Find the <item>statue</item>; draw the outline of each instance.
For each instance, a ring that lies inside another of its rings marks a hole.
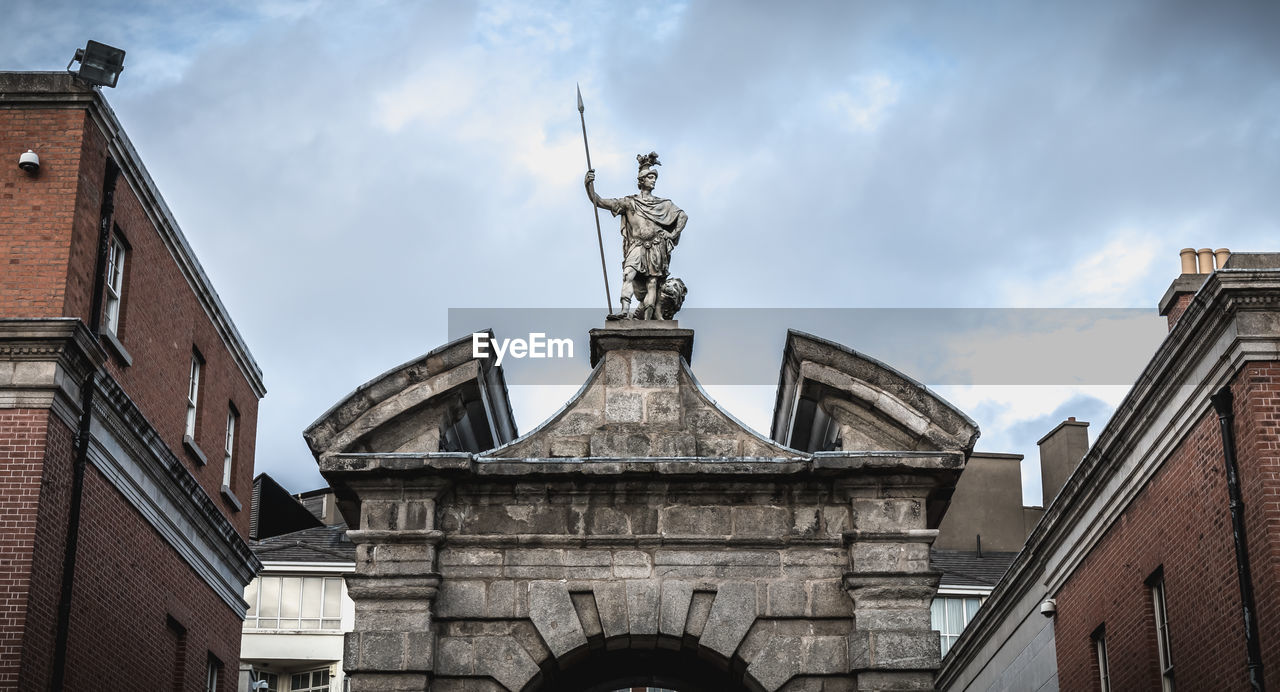
[[[588,197],[596,207],[608,210],[615,216],[621,216],[621,232],[623,240],[623,280],[621,292],[622,312],[608,319],[670,320],[683,301],[686,289],[682,281],[668,277],[671,250],[677,245],[688,216],[669,200],[652,196],[658,175],[655,167],[661,165],[655,152],[645,155],[636,155],[640,167],[636,178],[640,193],[616,199],[601,198],[594,190],[595,171],[589,169],[584,180]],[[639,301],[634,314],[630,310],[633,298]]]

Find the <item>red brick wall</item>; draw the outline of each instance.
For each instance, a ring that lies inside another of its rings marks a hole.
[[[120,337],[133,359],[128,366],[103,342],[111,356],[106,368],[243,536],[247,536],[258,401],[123,174],[117,184],[115,222],[130,247],[126,272]],[[92,465],[86,474],[68,666],[68,689],[132,689],[166,680],[178,648],[168,617],[186,627],[183,688],[202,689],[208,653],[224,662],[224,690],[233,689],[242,623]],[[31,178],[14,166],[0,166],[0,317],[89,317],[106,155],[106,140],[82,109],[0,109],[0,151],[36,150],[41,156],[41,174]],[[43,689],[49,680],[69,500],[73,431],[46,411],[0,410],[0,689]],[[209,461],[204,466],[183,449],[188,371],[193,346],[204,356],[196,439]],[[220,493],[227,406],[234,404],[239,413],[235,472],[231,486],[245,506],[237,513]]]
[[[171,617],[187,629],[183,689],[202,689],[209,652],[224,662],[224,672],[234,671],[239,655],[242,621],[170,547],[94,467],[87,471],[70,635],[67,685],[70,690],[163,689],[174,657],[174,638],[166,619]],[[229,692],[235,688],[224,674],[222,689]]]
[[[258,400],[145,211],[137,195],[122,174],[117,185],[113,221],[128,245],[119,337],[133,361],[128,367],[109,345],[109,371],[209,495],[245,537],[248,531],[248,497],[251,490]],[[66,315],[88,321],[100,210],[106,143],[96,126],[86,133],[72,265],[78,267],[67,279]],[[195,440],[209,463],[203,465],[183,447],[190,361],[193,347],[203,356]],[[222,495],[223,452],[228,406],[238,409],[237,441],[231,488],[244,507],[238,513]]]
[[[1105,622],[1113,690],[1158,689],[1160,676],[1150,592],[1144,581],[1163,565],[1175,681],[1180,689],[1246,689],[1246,656],[1222,446],[1217,417],[1205,401],[1206,413],[1057,594],[1056,645],[1060,689],[1089,691],[1100,687],[1090,633]],[[1263,623],[1264,662],[1269,672],[1280,670],[1280,649],[1276,649],[1277,566],[1275,548],[1280,507],[1275,494],[1280,465],[1276,451],[1280,366],[1254,364],[1245,369],[1234,384],[1237,440],[1257,596]],[[1270,495],[1258,494],[1267,482]]]
[[[52,672],[52,655],[56,633],[57,609],[61,591],[61,582],[73,461],[75,431],[56,416],[47,414],[46,452],[42,460],[43,477],[32,479],[39,484],[39,498],[30,566],[25,629],[22,642],[21,689],[39,689],[38,685],[25,684],[34,680],[45,681]]]
[[[1273,685],[1280,681],[1280,622],[1280,363],[1248,363],[1233,385],[1234,409],[1237,420],[1235,428],[1242,494],[1246,512],[1246,528],[1266,675]],[[1241,425],[1246,419],[1251,425]]]
[[[68,256],[79,180],[81,141],[86,115],[82,110],[42,110],[0,109],[0,152],[4,152],[4,161],[0,168],[0,316],[55,317],[63,315]],[[41,166],[38,175],[32,176],[19,169],[14,158],[29,148],[39,153]]]
[[[46,410],[8,409],[0,411],[0,566],[0,676],[0,688],[16,689],[22,652],[26,646],[52,645],[52,620],[56,607],[58,585],[43,579],[52,549],[60,560],[61,542],[37,535],[40,515],[48,515],[57,504],[59,491],[64,491],[71,457],[72,432]],[[53,499],[53,507],[47,508],[40,502]],[[42,491],[42,475],[48,480]]]
[[[1193,293],[1185,293],[1177,296],[1170,308],[1166,316],[1169,330],[1172,331],[1177,322],[1189,306],[1195,294]]]

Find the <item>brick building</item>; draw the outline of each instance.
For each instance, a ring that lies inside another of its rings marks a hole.
[[[1170,332],[1086,455],[1070,473],[1045,476],[1064,479],[1056,497],[1046,488],[1046,512],[990,598],[945,658],[936,682],[941,690],[1150,690],[1257,689],[1250,677],[1280,676],[1280,255],[1209,253],[1184,253],[1183,272],[1160,302],[1161,313],[1169,318]],[[1228,477],[1238,471],[1239,496],[1233,499]]]
[[[0,230],[0,542],[0,689],[233,689],[244,609],[243,590],[260,565],[246,543],[253,463],[257,405],[265,392],[260,371],[103,95],[66,73],[0,73]],[[13,164],[28,149],[39,155],[40,169],[31,173]]]

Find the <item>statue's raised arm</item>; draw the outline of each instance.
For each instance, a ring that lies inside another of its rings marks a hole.
[[[592,169],[587,172],[585,177],[584,182],[588,197],[595,206],[613,212],[619,200],[603,198],[594,190],[595,171]]]

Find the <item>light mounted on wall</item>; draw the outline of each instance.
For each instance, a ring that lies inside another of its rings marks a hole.
[[[67,71],[89,83],[98,86],[115,87],[119,76],[122,71],[125,51],[90,39],[84,49],[77,49],[74,56],[67,66]],[[81,63],[78,71],[73,71],[70,66],[77,62]]]
[[[29,174],[34,175],[39,169],[40,165],[39,156],[33,150],[29,149],[26,152],[21,154],[19,160],[18,166]]]
[[[1056,599],[1050,598],[1042,602],[1040,606],[1040,611],[1043,616],[1047,618],[1052,618],[1056,616],[1057,608]]]

